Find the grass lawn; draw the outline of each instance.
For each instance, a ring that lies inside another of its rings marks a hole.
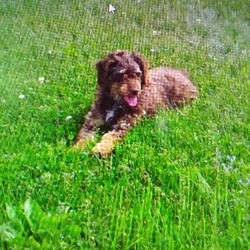
[[[250,157],[249,153],[250,131],[250,6],[247,0],[197,1],[144,0],[140,1],[118,0],[110,1],[50,0],[0,0],[0,249],[185,249],[250,249]],[[72,153],[69,149],[93,100],[96,83],[95,63],[108,52],[118,49],[134,50],[144,55],[148,60],[151,67],[167,65],[188,70],[192,80],[199,88],[199,99],[194,103],[179,110],[160,111],[155,118],[145,118],[116,148],[114,154],[102,160],[88,149],[84,152]],[[110,2],[116,9],[114,14],[107,12]]]

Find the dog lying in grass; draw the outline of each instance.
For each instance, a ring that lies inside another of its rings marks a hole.
[[[155,114],[158,108],[162,108],[175,107],[191,101],[196,98],[198,93],[197,89],[189,79],[188,75],[185,71],[166,67],[161,67],[148,70],[147,63],[145,59],[137,53],[125,51],[117,51],[109,54],[102,60],[97,63],[96,66],[98,73],[98,84],[95,101],[90,111],[87,115],[84,123],[78,134],[75,142],[74,149],[83,150],[87,142],[93,138],[98,128],[105,132],[102,136],[100,142],[94,146],[93,152],[99,154],[104,157],[110,154],[119,140],[124,137],[129,130],[136,125],[142,116]]]

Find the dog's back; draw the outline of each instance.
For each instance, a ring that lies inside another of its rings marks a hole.
[[[148,113],[155,113],[158,107],[174,106],[178,106],[183,103],[185,103],[197,98],[198,93],[197,89],[189,79],[187,74],[184,70],[180,70],[167,67],[160,67],[158,68],[154,68],[149,71],[149,81],[150,83],[148,87],[145,87],[141,94],[141,103],[144,110]]]

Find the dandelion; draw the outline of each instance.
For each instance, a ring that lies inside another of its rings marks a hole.
[[[21,94],[17,97],[20,99],[25,99],[25,95]]]
[[[66,117],[65,120],[68,121],[72,119],[72,116],[70,115]]]
[[[41,84],[45,83],[45,77],[42,76],[38,78],[38,80]]]

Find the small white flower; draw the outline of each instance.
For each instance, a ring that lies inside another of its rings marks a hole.
[[[25,99],[25,95],[21,94],[17,97],[20,99]]]
[[[41,83],[45,83],[45,77],[42,76],[38,78],[38,81]]]
[[[153,32],[153,36],[157,36],[161,33],[155,30],[153,30],[152,34]]]
[[[114,14],[116,9],[115,8],[113,5],[109,4],[108,11],[109,12],[113,14]]]
[[[68,121],[72,119],[72,116],[70,115],[66,117],[65,120]]]
[[[152,48],[150,51],[153,53],[154,51],[155,53],[155,49]]]

